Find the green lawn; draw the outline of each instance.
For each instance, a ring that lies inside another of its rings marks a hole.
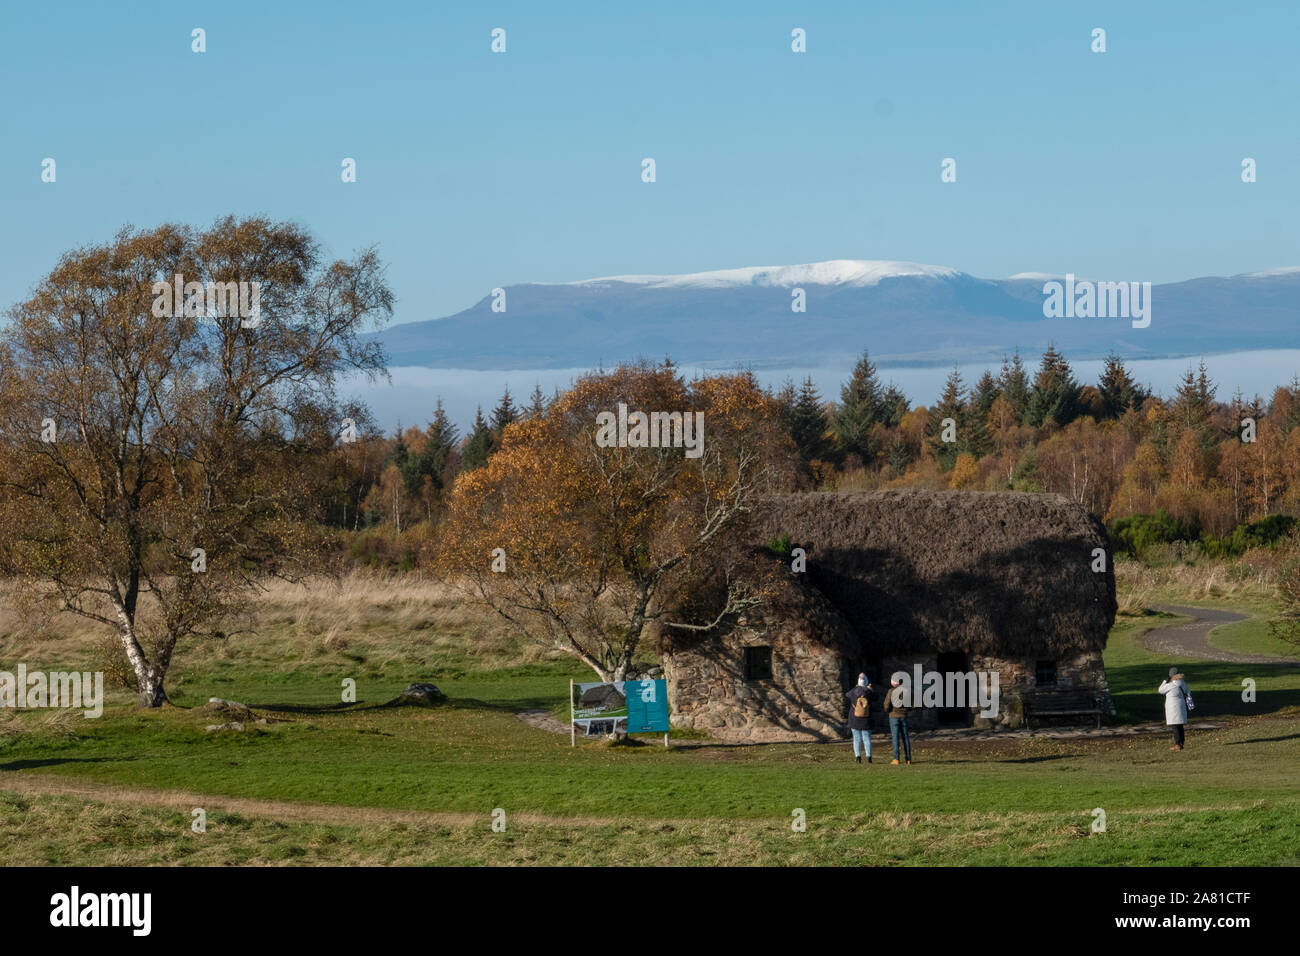
[[[1300,660],[1300,647],[1278,639],[1269,632],[1271,609],[1244,621],[1221,625],[1210,632],[1208,639],[1212,646],[1234,653]],[[1237,608],[1243,612],[1249,609]]]
[[[1164,736],[1086,741],[1039,738],[948,744],[918,742],[913,767],[890,767],[885,739],[876,738],[876,764],[853,764],[847,743],[748,746],[614,747],[532,729],[514,716],[521,709],[554,708],[566,699],[569,677],[590,678],[565,660],[483,668],[445,648],[421,658],[419,635],[397,651],[383,629],[340,650],[306,653],[272,629],[250,655],[204,647],[187,653],[170,688],[177,707],[139,713],[121,690],[98,721],[70,714],[11,712],[0,715],[0,832],[10,859],[41,863],[433,863],[1160,864],[1296,864],[1300,811],[1300,669],[1203,663],[1188,668],[1201,719],[1227,718],[1225,730],[1189,734],[1189,749],[1173,755]],[[1122,619],[1106,654],[1109,680],[1124,721],[1159,720],[1163,705],[1154,691],[1166,667],[1135,639],[1142,628],[1168,619]],[[240,700],[276,721],[239,732],[206,733],[203,726],[223,721],[200,708],[210,695]],[[251,803],[239,810],[212,809],[206,834],[191,833],[189,813],[157,795],[167,790]],[[450,696],[450,704],[434,710],[382,708],[407,682],[433,680]],[[102,796],[40,792],[70,780],[113,789]],[[359,703],[340,703],[342,678],[357,679]],[[1256,704],[1239,700],[1243,674],[1258,681]],[[284,819],[258,800],[308,806]],[[1095,807],[1107,813],[1106,833],[1090,832]],[[506,831],[490,830],[493,808],[506,810]],[[806,813],[806,833],[790,829],[795,809]],[[376,815],[359,823],[344,816],[342,807]]]
[[[1193,720],[1203,720],[1229,716],[1252,716],[1300,713],[1300,666],[1227,663],[1212,661],[1178,661],[1185,671],[1196,705]],[[1121,618],[1112,630],[1104,657],[1109,685],[1120,722],[1129,723],[1163,719],[1163,698],[1154,691],[1166,676],[1170,662],[1164,657],[1151,654],[1140,643],[1141,634],[1154,627],[1166,626],[1184,619],[1162,614],[1137,618]],[[1254,680],[1255,702],[1242,700],[1245,679]],[[1205,606],[1226,607],[1221,604]]]

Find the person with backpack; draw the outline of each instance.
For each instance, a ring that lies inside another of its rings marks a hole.
[[[1184,746],[1186,725],[1189,711],[1195,706],[1183,675],[1176,666],[1170,668],[1168,679],[1159,684],[1158,693],[1165,695],[1165,710],[1166,724],[1172,728],[1173,744],[1170,751],[1181,751]]]
[[[864,750],[867,764],[872,763],[872,755],[869,720],[871,700],[874,695],[874,690],[866,674],[861,672],[856,686],[846,693],[850,711],[849,724],[853,741],[853,750],[856,761],[861,764]]]
[[[904,757],[907,765],[911,765],[910,741],[907,724],[908,708],[905,703],[907,688],[900,688],[900,680],[891,679],[891,689],[886,695],[885,711],[888,718],[891,733],[893,753],[892,765],[899,765],[899,752],[900,735],[902,740]]]

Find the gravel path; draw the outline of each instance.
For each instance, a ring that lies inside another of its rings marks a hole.
[[[185,812],[187,816],[193,808],[201,808],[210,813],[233,813],[270,818],[288,822],[303,822],[336,825],[382,826],[395,824],[469,826],[486,828],[490,819],[489,812],[424,811],[307,803],[205,794],[184,790],[154,790],[24,771],[0,771],[0,792],[34,796],[49,794],[133,807],[162,807]],[[512,814],[512,821],[545,825],[572,826],[608,826],[627,823],[626,818],[585,816],[572,817],[522,812]],[[659,822],[687,824],[691,820],[655,820]]]
[[[1299,660],[1231,652],[1215,647],[1208,642],[1208,633],[1218,625],[1247,619],[1249,615],[1216,609],[1170,605],[1155,605],[1154,610],[1192,618],[1191,621],[1152,630],[1143,636],[1142,641],[1149,651],[1171,658],[1171,664],[1178,664],[1187,659],[1198,659],[1237,663],[1257,663],[1300,666]]]
[[[529,710],[517,713],[517,717],[522,721],[538,729],[556,733],[562,733],[567,735],[571,733],[570,727],[557,719],[547,710]]]

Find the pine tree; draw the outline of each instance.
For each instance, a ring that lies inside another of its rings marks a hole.
[[[1217,387],[1209,379],[1206,366],[1202,360],[1198,370],[1188,369],[1180,379],[1170,408],[1177,432],[1193,431],[1199,434],[1208,428],[1212,414]]]
[[[797,393],[793,380],[787,377],[781,388],[773,394],[773,398],[777,405],[783,422],[793,438],[794,430],[795,409],[797,398]]]
[[[1000,395],[997,381],[990,371],[986,369],[970,393],[965,424],[964,449],[978,458],[991,451],[992,442],[988,429],[988,417],[993,404]]]
[[[540,418],[545,412],[547,404],[539,383],[537,383],[531,396],[529,405],[526,410],[525,414],[527,418],[531,419]]]
[[[458,430],[448,417],[439,397],[436,404],[435,414],[426,431],[426,439],[419,458],[419,474],[430,478],[436,491],[443,491],[445,484],[446,470],[458,438]]]
[[[1112,353],[1105,360],[1105,364],[1098,386],[1107,418],[1118,420],[1129,408],[1140,408],[1150,394],[1135,382],[1119,355]]]
[[[1014,411],[1020,424],[1024,424],[1028,411],[1030,392],[1027,373],[1018,351],[1010,361],[1004,359],[998,382],[1000,392]]]
[[[397,425],[394,443],[384,462],[382,467],[395,466],[406,487],[407,492],[412,492],[419,487],[418,463],[417,456],[412,453],[405,440],[405,433],[399,421]]]
[[[873,434],[873,428],[881,420],[883,394],[875,369],[869,359],[868,353],[864,351],[849,382],[842,387],[840,403],[832,425],[843,455],[856,454],[866,466],[870,464],[879,452],[878,440]]]
[[[990,370],[986,369],[972,390],[970,403],[973,414],[981,421],[986,418],[994,402],[1001,391],[997,380]]]
[[[889,443],[887,450],[887,458],[891,477],[899,477],[903,475],[913,459],[912,453],[905,439],[900,435],[896,434]]]
[[[944,471],[951,471],[959,454],[968,450],[966,431],[969,419],[964,397],[965,391],[959,369],[955,366],[945,382],[945,388],[938,401],[930,411],[930,422],[926,431],[928,442]],[[951,434],[954,441],[945,441],[945,436]]]
[[[508,386],[507,386],[497,407],[493,410],[491,418],[491,428],[496,438],[500,438],[507,426],[519,418],[519,410],[514,406]]]
[[[493,450],[493,431],[483,417],[481,405],[476,411],[476,417],[472,431],[466,440],[462,452],[462,471],[470,471],[485,466]]]
[[[898,428],[909,409],[909,403],[904,393],[895,385],[891,382],[885,390],[881,404],[881,419],[883,424],[890,428]]]
[[[828,426],[827,418],[820,395],[811,378],[807,376],[798,392],[792,411],[791,434],[801,458],[805,464],[824,458],[827,452],[826,433]]]
[[[1064,427],[1077,417],[1079,387],[1067,360],[1050,344],[1043,356],[1031,390],[1027,412],[1027,424],[1037,428],[1053,424]]]

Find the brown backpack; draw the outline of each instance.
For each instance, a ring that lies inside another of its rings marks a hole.
[[[859,718],[867,717],[869,712],[869,700],[865,688],[863,692],[854,702],[853,715]]]

